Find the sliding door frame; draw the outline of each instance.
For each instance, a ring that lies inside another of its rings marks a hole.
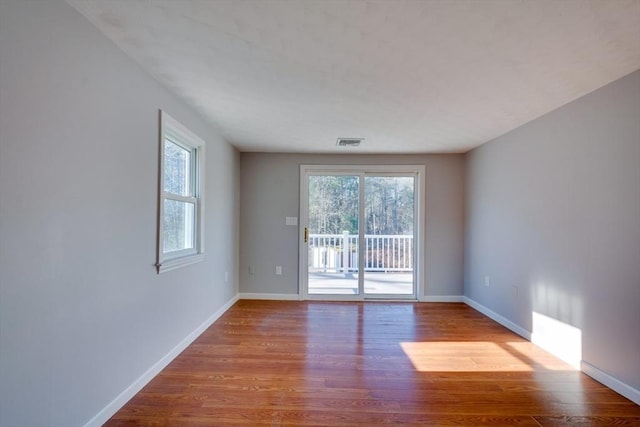
[[[305,229],[308,229],[309,213],[309,176],[320,175],[348,175],[361,177],[360,188],[364,189],[364,176],[414,176],[414,269],[413,274],[415,295],[410,296],[409,300],[423,300],[425,284],[425,263],[424,256],[425,228],[425,205],[426,171],[424,165],[318,165],[300,164],[299,231],[299,296],[301,300],[364,300],[365,296],[362,284],[364,279],[364,267],[363,256],[359,256],[358,264],[359,272],[359,295],[338,295],[308,294],[308,244],[305,240]],[[359,191],[359,218],[363,217],[365,191]],[[364,242],[365,227],[359,219],[359,241]],[[370,297],[365,299],[378,300],[388,298],[382,295],[382,298]],[[408,299],[401,295],[391,299],[404,300]]]

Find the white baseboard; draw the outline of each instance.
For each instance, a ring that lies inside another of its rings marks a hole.
[[[585,361],[580,361],[580,370],[587,375],[637,404],[640,405],[640,391],[611,376]],[[465,296],[463,296],[463,302],[500,324],[531,342],[532,334],[528,331],[484,306]]]
[[[483,314],[505,327],[517,334],[530,341],[531,341],[531,333],[513,322],[471,299],[463,295],[463,302]]]
[[[626,384],[611,376],[585,361],[582,361],[580,365],[580,370],[589,376],[637,404],[640,405],[640,390],[634,388]]]
[[[248,299],[261,300],[283,300],[290,301],[294,300],[296,301],[300,300],[300,296],[297,294],[270,293],[269,293],[240,293],[239,298],[244,300]]]
[[[137,393],[159,373],[174,359],[223,314],[239,299],[238,294],[226,303],[209,318],[199,326],[179,343],[174,348],[151,367],[141,376],[130,385],[122,392],[110,403],[90,420],[86,423],[84,427],[100,427],[131,399]]]
[[[463,296],[459,295],[428,295],[420,297],[419,302],[454,302],[456,303],[463,302]]]

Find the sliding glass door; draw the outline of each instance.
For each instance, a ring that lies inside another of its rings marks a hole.
[[[417,250],[420,246],[416,241],[419,236],[417,222],[419,215],[419,177],[423,167],[413,166],[381,167],[307,166],[301,167],[301,246],[300,279],[302,295],[310,299],[358,299],[373,298],[396,299],[415,299],[417,295],[418,279]]]

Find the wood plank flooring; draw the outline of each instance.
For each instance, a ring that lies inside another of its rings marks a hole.
[[[243,301],[233,306],[111,419],[105,426],[215,426],[236,425],[269,426],[292,425],[339,426],[406,424],[418,426],[598,426],[603,425],[640,426],[640,407],[519,337],[466,305],[453,303],[319,302]]]

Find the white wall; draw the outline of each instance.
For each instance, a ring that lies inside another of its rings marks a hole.
[[[298,294],[298,227],[285,226],[285,216],[299,216],[299,164],[426,164],[426,234],[425,251],[426,269],[425,294],[429,296],[462,296],[463,234],[463,206],[464,156],[455,154],[445,155],[336,155],[241,153],[241,175],[240,292],[245,293]],[[283,276],[275,276],[275,265],[283,266]],[[248,265],[256,266],[255,275],[248,275]]]
[[[35,1],[0,1],[0,426],[79,426],[87,422],[162,357],[237,294],[239,154],[203,120],[160,86],[68,5],[59,0]],[[158,276],[155,272],[158,150],[158,111],[161,107],[207,141],[206,261]],[[230,274],[229,282],[224,284],[224,271]]]
[[[639,391],[640,385],[640,70],[467,153],[465,295],[527,330],[532,331],[532,311],[579,328],[582,333],[582,358],[587,364]],[[484,285],[485,275],[490,275],[490,287]]]

